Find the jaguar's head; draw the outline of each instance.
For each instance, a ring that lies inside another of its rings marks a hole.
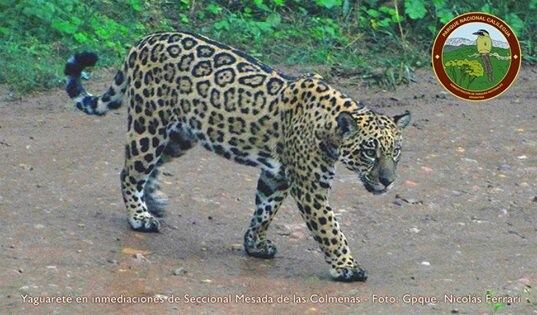
[[[411,118],[410,112],[406,111],[404,114],[391,117],[369,111],[364,112],[350,113],[343,112],[338,115],[337,119],[338,131],[342,141],[338,151],[339,160],[349,169],[357,173],[367,190],[374,194],[381,194],[391,188],[396,177],[396,167],[401,155],[402,139],[401,130],[409,125]]]

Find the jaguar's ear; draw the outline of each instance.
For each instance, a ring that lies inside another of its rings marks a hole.
[[[407,127],[410,123],[411,119],[411,114],[407,109],[404,114],[394,116],[393,119],[398,128],[403,129]]]
[[[338,128],[338,134],[344,139],[345,139],[356,133],[358,130],[357,122],[356,121],[349,112],[341,112],[337,117],[336,119]]]

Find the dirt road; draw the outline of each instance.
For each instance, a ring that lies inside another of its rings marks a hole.
[[[128,228],[119,185],[119,174],[123,161],[123,142],[126,126],[126,108],[103,117],[87,116],[75,110],[62,90],[55,90],[16,101],[5,101],[6,95],[0,95],[0,313],[128,313],[139,312],[170,313],[178,311],[205,313],[241,312],[346,313],[493,313],[495,309],[502,312],[532,314],[537,312],[537,68],[524,67],[515,85],[501,97],[483,104],[467,103],[444,93],[430,71],[418,73],[418,83],[389,92],[331,82],[374,109],[391,114],[413,111],[413,126],[407,130],[397,186],[387,195],[375,196],[368,194],[354,175],[339,166],[331,201],[356,256],[371,275],[366,283],[337,283],[330,280],[321,253],[306,229],[292,200],[287,200],[268,233],[280,250],[276,258],[270,261],[248,258],[241,249],[242,237],[253,209],[257,169],[236,165],[199,148],[165,167],[163,189],[171,198],[161,234],[135,233]],[[107,71],[87,85],[91,92],[103,91],[113,74]],[[510,305],[486,301],[486,291],[515,298]],[[37,297],[63,297],[73,299],[33,305]],[[138,301],[96,300],[104,296],[127,299],[138,297]],[[420,297],[424,305],[407,304],[409,297]],[[153,297],[170,298],[171,302],[149,303]],[[340,299],[346,296],[355,297],[354,301]]]

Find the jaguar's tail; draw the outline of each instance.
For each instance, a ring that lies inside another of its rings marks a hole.
[[[66,90],[70,98],[75,100],[76,107],[87,114],[94,115],[104,115],[109,109],[116,109],[120,107],[122,103],[122,98],[126,88],[126,80],[124,72],[119,70],[116,75],[113,83],[103,95],[99,96],[93,96],[85,91],[81,83],[81,74],[84,68],[95,65],[98,59],[96,53],[87,52],[83,52],[73,55],[66,63],[64,72],[67,77]]]

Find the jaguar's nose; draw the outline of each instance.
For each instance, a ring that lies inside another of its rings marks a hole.
[[[379,179],[380,183],[381,183],[386,187],[393,183],[394,179],[392,176],[380,176]]]

